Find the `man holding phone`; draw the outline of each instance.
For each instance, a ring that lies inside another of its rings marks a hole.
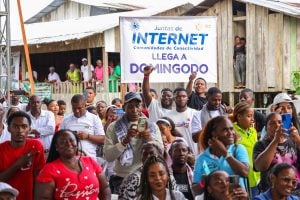
[[[155,123],[150,123],[146,118],[140,119],[140,117],[144,117],[142,113],[142,98],[140,94],[135,92],[130,92],[125,95],[124,107],[125,113],[121,118],[109,125],[106,134],[104,146],[104,153],[105,159],[109,162],[115,161],[114,171],[115,175],[112,175],[110,179],[110,185],[112,193],[118,194],[121,183],[125,176],[140,168],[142,166],[141,155],[141,148],[143,144],[149,141],[154,141],[163,148],[162,140],[161,135],[159,129]],[[139,133],[138,128],[141,128]],[[137,123],[140,121],[140,124]]]

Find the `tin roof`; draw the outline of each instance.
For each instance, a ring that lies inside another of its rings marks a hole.
[[[290,0],[283,1],[275,0],[235,0],[239,2],[240,2],[253,4],[267,8],[274,11],[284,13],[284,14],[298,18],[300,18],[300,5],[299,0],[294,0],[296,1]],[[193,8],[187,11],[184,15],[192,15],[192,16],[205,11],[206,10],[211,7],[220,0],[204,0],[204,1],[200,3]]]
[[[101,33],[105,31],[115,27],[119,25],[119,17],[122,16],[142,17],[153,16],[166,11],[180,6],[189,5],[186,1],[175,1],[172,3],[160,3],[159,5],[153,6],[149,8],[126,12],[122,12],[102,15],[85,17],[74,19],[56,21],[35,23],[29,24],[25,24],[25,28],[26,32],[27,42],[29,45],[50,43],[64,41],[80,39],[96,34]],[[11,46],[19,46],[23,45],[23,41],[21,35],[19,31],[12,31],[11,40]]]

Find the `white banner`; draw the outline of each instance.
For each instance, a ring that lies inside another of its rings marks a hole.
[[[143,78],[143,68],[147,65],[152,65],[155,69],[152,73],[150,80],[152,82],[188,82],[191,73],[196,71],[198,76],[203,78],[208,82],[217,83],[217,51],[216,42],[217,38],[216,17],[126,17],[120,17],[121,53],[121,67],[122,71],[121,82],[125,83],[136,82],[142,82]]]

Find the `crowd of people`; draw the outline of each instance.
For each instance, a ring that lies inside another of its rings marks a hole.
[[[59,199],[63,200],[88,199],[92,200],[117,198],[121,200],[194,200],[246,200],[250,199],[261,200],[289,200],[300,199],[300,147],[299,122],[293,101],[287,93],[277,94],[267,115],[253,110],[254,97],[253,90],[246,88],[240,91],[239,102],[233,107],[223,104],[221,90],[216,87],[207,88],[205,79],[196,77],[196,73],[191,74],[186,88],[163,88],[159,95],[150,85],[149,81],[153,68],[145,67],[141,93],[129,92],[121,99],[116,98],[111,103],[96,98],[96,90],[92,87],[87,87],[82,94],[75,94],[70,101],[73,113],[66,114],[66,102],[59,100],[41,99],[34,95],[30,97],[28,105],[21,104],[18,95],[11,96],[11,106],[7,111],[0,107],[0,185],[0,198],[8,196],[12,199],[23,200]],[[282,125],[287,123],[286,119],[290,120],[287,128]],[[41,108],[45,102],[47,110]]]
[[[105,74],[104,73],[104,69],[102,61],[103,60],[97,59],[95,68],[92,64],[88,64],[88,60],[86,58],[82,58],[82,64],[80,67],[76,67],[75,63],[70,63],[69,68],[64,79],[73,83],[82,82],[80,81],[89,82],[95,81],[99,82],[103,82]],[[119,80],[121,75],[121,69],[119,64],[115,66],[113,62],[111,61],[109,62],[108,71],[108,76],[110,80]],[[55,67],[50,65],[49,69],[49,73],[47,78],[46,79],[47,82],[55,83],[56,82],[61,82],[61,78],[57,72],[55,72]]]

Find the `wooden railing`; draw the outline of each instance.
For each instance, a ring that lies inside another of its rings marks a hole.
[[[53,83],[53,94],[69,94],[82,93],[84,89],[85,88],[90,86],[94,87],[97,93],[109,92],[112,93],[119,93],[120,91],[120,82],[118,81],[109,81],[109,86],[105,87],[103,83],[101,82],[83,82],[73,83],[66,81],[67,82]]]

